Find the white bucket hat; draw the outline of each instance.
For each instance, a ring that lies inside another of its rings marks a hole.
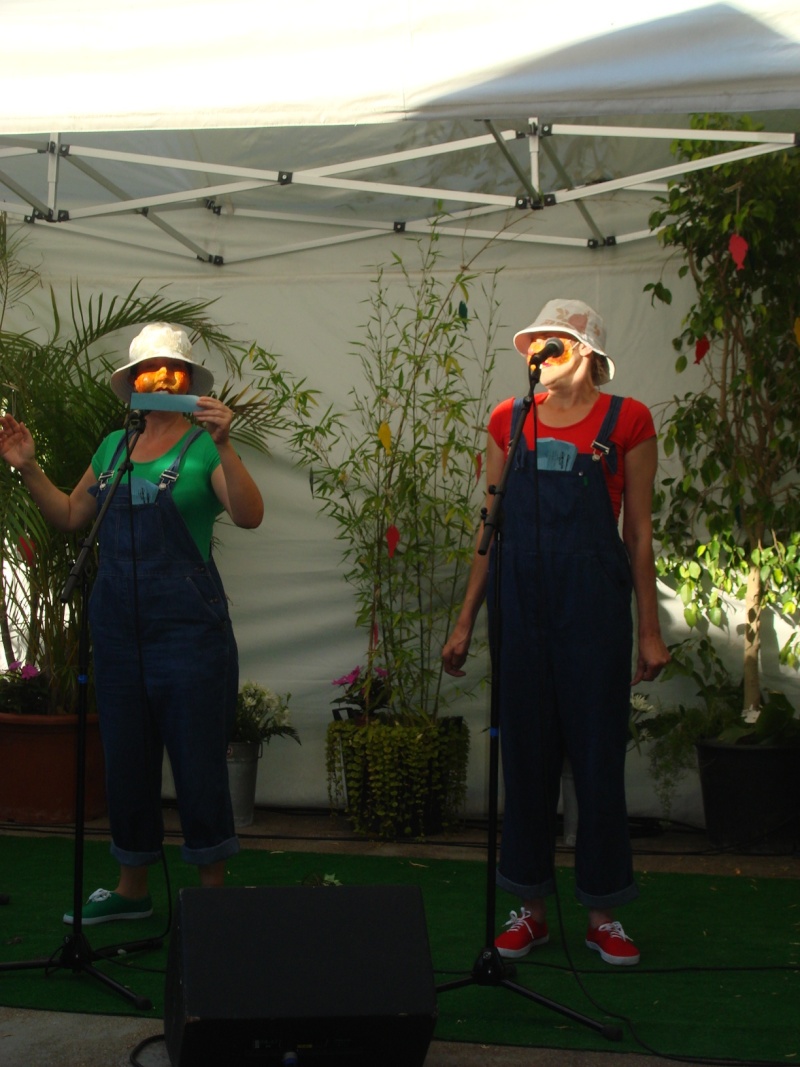
[[[146,325],[131,343],[129,350],[129,362],[112,373],[110,385],[115,394],[125,401],[129,401],[133,391],[131,372],[138,364],[148,360],[161,358],[180,361],[190,366],[192,378],[192,392],[196,395],[207,395],[213,387],[213,373],[190,358],[192,347],[187,334],[183,329],[164,322],[159,322]]]
[[[533,337],[546,333],[561,332],[589,345],[601,359],[601,373],[597,384],[604,384],[613,379],[615,372],[614,361],[605,353],[606,334],[604,322],[599,314],[581,300],[554,299],[547,302],[533,323],[514,335],[514,345],[521,354],[526,357]],[[602,364],[605,364],[605,374],[602,373]]]

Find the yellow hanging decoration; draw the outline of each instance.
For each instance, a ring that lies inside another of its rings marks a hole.
[[[378,431],[378,438],[388,455],[391,451],[391,431],[389,425],[385,421],[380,424]]]

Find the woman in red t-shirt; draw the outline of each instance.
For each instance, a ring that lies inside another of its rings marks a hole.
[[[492,642],[499,685],[500,731],[506,801],[496,883],[522,900],[494,945],[501,957],[518,958],[550,939],[546,923],[546,897],[554,891],[555,817],[563,759],[568,757],[574,776],[579,813],[575,860],[576,897],[589,910],[585,944],[610,964],[637,964],[640,952],[613,916],[614,909],[639,895],[633,876],[624,791],[624,765],[628,736],[630,685],[655,678],[669,658],[658,621],[651,511],[657,456],[656,436],[650,411],[637,400],[616,398],[599,390],[614,374],[614,362],[605,354],[605,328],[599,315],[580,300],[551,300],[531,325],[514,336],[515,346],[539,372],[544,389],[528,412],[503,498],[501,587],[502,643]],[[494,570],[476,548],[465,598],[457,623],[442,652],[446,672],[462,676],[475,621],[488,589],[493,634]],[[486,486],[499,485],[515,423],[525,408],[512,398],[500,404],[491,415],[487,443]],[[636,594],[638,627],[637,658],[631,683],[632,641],[631,592]]]

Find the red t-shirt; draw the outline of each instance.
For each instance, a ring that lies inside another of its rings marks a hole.
[[[607,464],[602,463],[615,517],[619,518],[624,490],[624,456],[629,450],[657,435],[650,410],[638,400],[627,397],[623,401],[611,440],[616,445],[618,461],[616,474],[612,474]],[[539,439],[550,438],[572,442],[581,453],[590,453],[610,404],[611,395],[602,392],[589,414],[578,423],[565,427],[552,427],[543,422],[541,409],[537,410]],[[510,441],[512,413],[514,397],[500,403],[490,415],[488,430],[505,455]],[[526,418],[524,434],[528,448],[534,451],[533,430],[533,411]],[[540,406],[547,394],[543,392],[534,395],[536,404]]]

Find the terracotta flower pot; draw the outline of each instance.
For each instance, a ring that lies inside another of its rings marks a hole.
[[[75,822],[77,715],[22,715],[0,712],[0,819],[24,824],[50,825]],[[85,819],[92,819],[104,815],[106,808],[103,755],[97,715],[88,715],[86,726]]]

